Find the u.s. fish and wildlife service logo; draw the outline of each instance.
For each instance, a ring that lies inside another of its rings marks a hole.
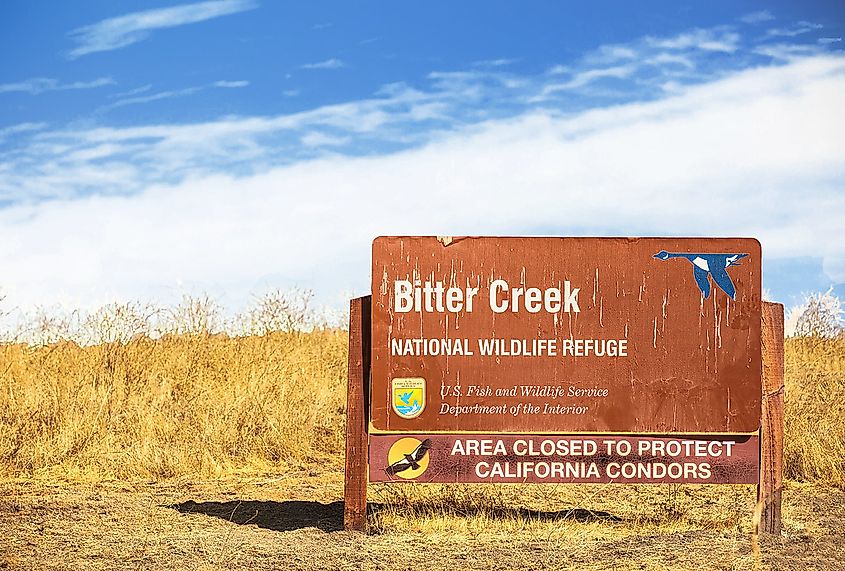
[[[426,402],[426,388],[425,379],[421,378],[395,378],[391,380],[391,390],[392,396],[391,401],[393,411],[402,418],[407,419],[412,419],[417,417],[422,413],[425,408]]]

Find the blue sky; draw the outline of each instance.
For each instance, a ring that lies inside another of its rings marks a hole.
[[[323,303],[340,306],[347,295],[369,289],[369,241],[379,234],[704,235],[759,237],[764,248],[765,287],[774,299],[794,305],[803,293],[833,287],[845,295],[845,110],[845,60],[842,43],[845,7],[837,2],[454,2],[430,3],[215,1],[197,2],[62,2],[6,1],[0,9],[0,263],[5,308],[45,306],[92,307],[114,300],[143,299],[170,302],[185,293],[207,292],[232,308],[266,288],[312,288]]]

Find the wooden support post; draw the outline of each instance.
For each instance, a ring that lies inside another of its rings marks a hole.
[[[762,501],[763,505],[759,529],[759,533],[780,535],[782,526],[781,515],[783,477],[784,409],[784,306],[777,303],[762,302],[762,349],[763,353],[762,390],[762,419],[760,433],[760,478],[758,486],[758,502]]]
[[[350,307],[346,439],[345,479],[344,494],[344,530],[366,532],[367,526],[367,469],[368,465],[367,402],[369,387],[371,344],[371,295],[350,300]]]

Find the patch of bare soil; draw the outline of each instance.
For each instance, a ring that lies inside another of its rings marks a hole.
[[[736,525],[656,524],[631,517],[635,511],[621,508],[625,496],[640,493],[610,487],[598,513],[589,506],[546,513],[524,508],[508,515],[509,525],[479,520],[482,515],[464,512],[450,517],[473,519],[474,526],[445,523],[403,526],[401,509],[374,503],[372,518],[377,522],[380,510],[391,511],[392,524],[382,525],[375,535],[342,532],[342,483],[338,474],[301,472],[262,478],[251,477],[205,482],[57,484],[21,481],[0,483],[0,569],[122,570],[127,569],[301,569],[305,570],[412,569],[754,569],[755,561],[749,534],[753,497],[744,498],[742,521]],[[762,568],[776,570],[845,570],[845,491],[820,486],[791,484],[784,492],[785,533],[781,539],[762,539]],[[720,510],[716,492],[700,501]]]

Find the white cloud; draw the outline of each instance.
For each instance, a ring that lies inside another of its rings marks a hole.
[[[823,37],[818,39],[818,43],[823,45],[837,43],[842,42],[842,38],[840,37]]]
[[[125,96],[112,103],[101,108],[101,110],[107,110],[132,105],[144,104],[162,100],[170,99],[194,95],[204,90],[208,87],[212,87],[228,89],[246,87],[250,82],[242,80],[236,81],[219,80],[211,84],[203,86],[195,86],[178,89],[164,91],[142,95],[149,92],[150,86],[144,86],[119,95]]]
[[[345,67],[345,64],[341,59],[332,58],[323,61],[312,63],[305,64],[300,67],[303,69],[337,69]]]
[[[10,136],[23,133],[27,133],[44,129],[48,124],[41,122],[26,122],[0,128],[0,142]]]
[[[188,288],[210,291],[230,306],[246,299],[247,292],[268,285],[314,287],[325,301],[341,304],[340,292],[369,289],[369,241],[378,234],[509,234],[752,235],[761,238],[766,257],[821,256],[833,279],[843,280],[845,207],[842,134],[845,130],[845,56],[819,55],[780,65],[751,69],[682,90],[676,95],[652,102],[635,102],[562,115],[542,110],[527,110],[514,117],[455,128],[420,146],[399,152],[360,157],[331,156],[222,176],[209,165],[178,181],[146,184],[140,193],[73,197],[0,209],[0,264],[7,307],[59,302],[87,306],[116,298],[172,298]],[[256,133],[319,122],[347,134],[369,116],[368,135],[393,123],[392,109],[371,101],[324,109],[304,115],[269,118],[234,118],[201,125],[89,130],[83,137],[93,145],[143,145],[134,154],[154,152],[157,159],[176,161],[182,152],[212,152],[212,164],[222,141],[243,143],[243,153],[264,151]],[[124,185],[147,173],[109,155],[113,166],[84,173],[103,188]],[[405,99],[404,115],[424,94],[396,88],[394,95]],[[63,140],[37,135],[41,144],[61,144]]]
[[[646,42],[655,47],[673,50],[696,49],[706,51],[732,53],[738,49],[740,37],[738,33],[729,30],[713,29],[698,29],[689,32],[685,32],[669,38],[648,38]]]
[[[775,19],[774,15],[768,10],[761,10],[763,11],[758,11],[747,14],[741,17],[739,20],[747,24],[756,24],[765,22],[770,21]]]
[[[428,74],[428,79],[432,81],[432,86],[435,91],[453,98],[467,102],[475,101],[492,90],[500,89],[511,90],[527,87],[529,83],[523,78],[499,71],[473,70],[471,71],[436,71]],[[421,92],[408,88],[403,84],[393,84],[381,88],[383,93],[400,93],[414,98],[421,99],[425,97]]]
[[[252,9],[258,5],[252,0],[211,0],[201,2],[135,12],[103,20],[94,24],[73,30],[69,35],[78,45],[67,54],[69,58],[74,59],[88,54],[119,49],[146,39],[153,30],[175,27],[203,21]]]
[[[350,139],[347,137],[339,137],[320,132],[309,132],[302,136],[301,143],[307,147],[336,146],[344,145],[348,143]]]
[[[511,65],[517,62],[517,59],[509,58],[500,58],[496,59],[493,59],[476,61],[471,64],[475,67],[481,67],[488,68],[503,67]]]
[[[220,80],[212,84],[216,87],[225,88],[240,88],[249,86],[250,82],[245,80]]]
[[[806,57],[821,53],[821,49],[817,46],[810,44],[791,44],[780,43],[776,44],[768,44],[759,46],[753,49],[753,53],[769,57],[775,60],[779,60],[788,61],[793,59]]]
[[[383,86],[371,99],[354,101],[286,115],[241,117],[230,116],[199,123],[138,124],[122,127],[103,125],[103,113],[95,123],[83,123],[17,136],[12,147],[0,152],[0,199],[7,201],[31,200],[99,194],[133,194],[153,185],[170,184],[205,173],[254,173],[332,153],[351,155],[369,154],[423,145],[464,126],[529,113],[541,106],[551,116],[572,114],[591,107],[684,94],[689,87],[725,76],[734,68],[765,62],[781,62],[824,53],[824,47],[815,43],[744,46],[740,58],[737,53],[701,50],[701,42],[726,40],[729,28],[714,28],[689,32],[667,39],[643,38],[628,43],[602,46],[583,57],[536,75],[521,75],[498,68],[431,72],[425,84],[412,87],[403,83]],[[218,87],[220,82],[152,93],[147,85],[119,95],[113,105],[99,108],[101,112],[115,106],[138,105],[189,96]],[[104,175],[106,166],[109,173],[126,172],[138,173],[119,182]],[[329,134],[333,141],[314,144],[313,133]],[[597,64],[601,58],[619,60],[619,65]],[[279,95],[291,97],[300,93],[294,86]]]
[[[773,28],[766,31],[769,36],[782,37],[794,37],[816,30],[823,28],[823,25],[804,21],[801,21],[788,28]]]
[[[601,65],[612,64],[620,61],[631,60],[635,59],[639,55],[637,50],[630,45],[612,44],[600,46],[595,52],[588,55],[584,58],[586,62]]]
[[[625,65],[606,68],[592,69],[575,73],[567,82],[550,84],[544,87],[539,98],[545,97],[556,92],[566,91],[585,87],[590,84],[603,79],[621,79],[629,77],[637,68],[632,65]]]
[[[116,84],[112,78],[102,77],[91,81],[79,81],[68,83],[64,83],[52,78],[32,78],[19,82],[14,83],[0,84],[0,93],[17,92],[21,92],[36,95],[50,91],[57,91],[87,89],[96,88]]]
[[[644,63],[657,66],[664,66],[667,64],[672,64],[679,65],[686,68],[691,69],[695,68],[695,65],[691,58],[683,55],[670,53],[659,53],[655,55],[644,59]]]
[[[545,73],[549,76],[569,76],[567,81],[542,85],[539,95],[529,96],[528,101],[543,101],[547,96],[557,94],[558,99],[567,97],[567,93],[575,90],[596,98],[627,100],[634,92],[640,97],[660,96],[667,86],[680,86],[690,83],[701,83],[726,71],[747,66],[748,62],[738,58],[732,59],[739,51],[749,51],[735,27],[719,26],[713,28],[695,29],[667,37],[646,36],[623,44],[605,44],[577,60],[549,67]],[[623,83],[619,81],[592,85],[603,79],[627,80]]]
[[[119,99],[128,97],[136,95],[150,91],[152,88],[152,84],[147,84],[142,86],[125,91],[109,95],[108,97],[112,99]]]
[[[371,139],[381,143],[422,142],[427,135],[411,128],[415,123],[432,119],[448,108],[453,114],[459,111],[451,106],[458,94],[425,94],[411,90],[398,88],[383,97],[328,106],[289,115],[249,117],[228,117],[203,123],[161,124],[120,127],[67,128],[36,133],[28,141],[5,153],[0,153],[0,199],[26,201],[86,194],[91,192],[107,194],[128,194],[156,184],[169,183],[199,172],[233,172],[254,171],[314,156],[318,147],[302,147],[301,138],[306,132],[327,130],[339,137],[355,137],[357,153]],[[202,87],[147,94],[118,101],[111,105],[121,106],[144,103],[194,94]],[[81,151],[113,144],[114,152],[108,156],[99,156],[97,164],[79,159]],[[102,177],[127,170],[134,172],[120,181]]]
[[[146,95],[142,95],[120,99],[104,108],[107,109],[116,108],[131,105],[142,104],[167,99],[186,96],[195,94],[203,88],[199,87],[191,87],[177,90],[170,90]]]

